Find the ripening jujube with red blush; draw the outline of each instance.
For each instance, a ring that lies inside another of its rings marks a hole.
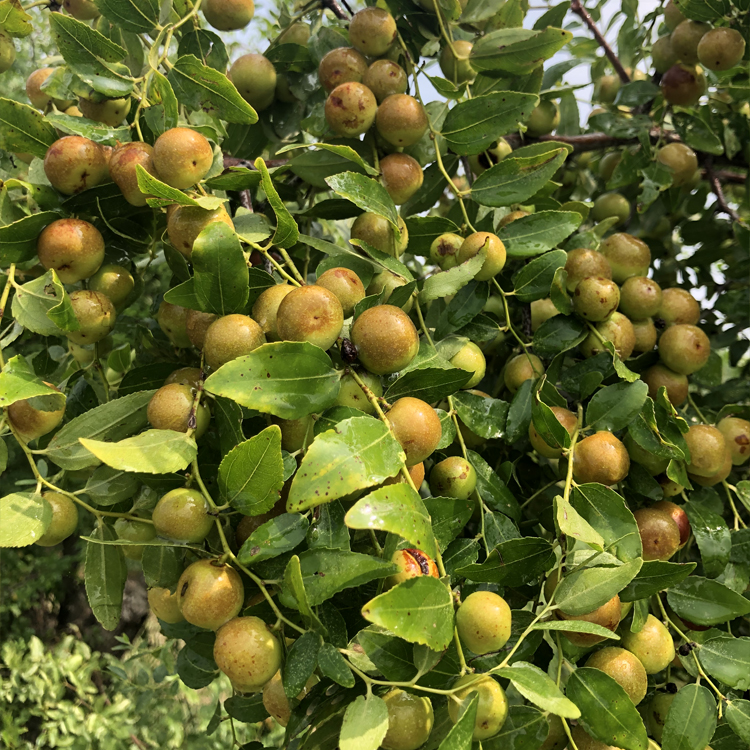
[[[529,352],[525,352],[518,355],[509,360],[505,366],[504,373],[504,381],[506,386],[511,393],[515,393],[520,388],[522,384],[528,380],[535,380],[544,374],[544,367],[542,361],[535,355]]]
[[[419,338],[416,328],[408,316],[399,308],[389,305],[378,305],[363,312],[355,321],[351,329],[351,339],[357,350],[360,362],[372,373],[378,375],[387,375],[398,371],[407,366],[415,357],[419,349]]]
[[[182,614],[189,623],[205,629],[215,630],[239,614],[244,601],[244,587],[239,574],[229,565],[221,564],[214,560],[204,559],[193,563],[184,570],[177,584],[178,603]]]
[[[580,615],[571,615],[562,610],[556,610],[557,619],[568,621],[581,621],[593,623],[614,632],[618,627],[621,617],[621,602],[617,595],[598,608],[588,613]],[[584,632],[570,631],[563,631],[565,636],[575,645],[585,647],[597,644],[604,640],[604,636]]]
[[[368,7],[356,13],[352,18],[349,25],[349,34],[352,45],[363,54],[372,57],[379,57],[385,54],[397,38],[397,29],[395,20],[388,11],[375,7]]]
[[[203,403],[199,403],[193,412],[195,393],[190,386],[173,383],[162,387],[156,391],[149,402],[147,413],[149,422],[154,429],[173,430],[179,432],[187,432],[191,425],[191,415],[194,420],[194,435],[196,440],[206,432],[210,418],[210,413],[207,406]]]
[[[633,352],[638,353],[651,352],[654,348],[658,339],[658,333],[654,323],[650,317],[646,319],[632,322],[633,331],[635,336],[635,340]]]
[[[106,295],[92,290],[81,289],[74,292],[69,297],[71,306],[79,326],[77,330],[66,332],[69,340],[79,345],[94,344],[109,335],[115,326],[116,312],[115,307]]]
[[[67,495],[56,492],[43,492],[42,501],[47,504],[51,512],[51,516],[49,524],[40,538],[36,539],[34,543],[38,546],[47,547],[54,546],[62,542],[74,533],[78,525],[79,514],[76,503]]]
[[[597,322],[607,319],[618,307],[620,300],[620,292],[618,286],[611,280],[598,277],[588,277],[581,280],[576,287],[572,297],[574,311],[586,320]]]
[[[629,278],[633,276],[646,276],[651,262],[651,253],[647,244],[641,240],[627,233],[622,232],[611,235],[601,243],[599,250],[609,262],[612,273],[612,279],[618,284],[622,284]]]
[[[191,187],[204,178],[213,163],[213,150],[208,140],[201,133],[186,127],[176,127],[168,130],[158,137],[154,144],[152,156],[154,167],[161,181],[165,182],[171,186],[183,190]]]
[[[103,262],[105,249],[103,237],[97,228],[89,222],[80,219],[68,218],[53,221],[40,234],[37,241],[37,254],[42,265],[47,269],[54,269],[62,283],[71,284],[90,277],[97,271]]]
[[[277,324],[278,310],[282,300],[295,288],[287,284],[275,284],[262,292],[254,303],[252,308],[251,317],[257,322],[268,341],[275,341],[279,339]]]
[[[744,464],[750,457],[750,421],[736,417],[730,416],[724,418],[718,422],[717,428],[723,435],[732,455],[732,464],[738,466]]]
[[[706,90],[706,79],[702,72],[694,66],[678,63],[668,69],[664,74],[660,83],[662,93],[667,102],[674,105],[689,106],[697,103]]]
[[[581,483],[595,482],[607,485],[612,485],[623,480],[627,476],[630,465],[630,460],[626,449],[622,442],[610,432],[604,431],[599,431],[578,442],[573,450],[573,473],[576,480]]]
[[[723,433],[718,429],[710,425],[691,425],[684,437],[690,451],[690,460],[687,465],[688,471],[692,474],[703,476],[710,476],[718,471],[723,464],[726,447],[726,443]]]
[[[340,335],[344,318],[342,306],[337,295],[323,286],[310,285],[296,288],[284,297],[279,306],[277,313],[277,331],[280,339],[287,341],[306,341],[325,350],[329,349]]]
[[[678,549],[681,549],[687,542],[691,532],[691,528],[689,519],[684,509],[678,505],[668,500],[660,500],[653,504],[652,508],[668,514],[677,525],[680,535],[680,543]]]
[[[405,397],[397,400],[387,414],[388,421],[395,436],[406,453],[406,465],[410,466],[421,462],[430,456],[436,448],[442,436],[442,430],[440,420],[435,410],[430,405],[419,399],[409,397]]]
[[[99,144],[81,136],[64,136],[53,143],[48,149],[44,158],[44,171],[52,186],[65,195],[72,195],[93,187],[104,181],[108,174],[108,166],[103,149]]]
[[[380,161],[381,181],[396,205],[405,204],[419,189],[423,183],[424,177],[422,169],[418,162],[408,154],[394,153],[386,156]]]
[[[239,314],[231,314],[219,318],[210,325],[205,335],[203,351],[206,364],[214,371],[228,362],[250,353],[266,342],[263,332],[257,322],[248,316]]]
[[[326,121],[331,129],[336,135],[346,137],[356,137],[368,131],[375,120],[378,109],[377,102],[373,93],[362,83],[352,81],[340,84],[330,92],[325,104],[325,115]]]
[[[650,675],[659,673],[663,670],[673,661],[675,654],[674,642],[668,630],[663,623],[649,613],[644,625],[640,631],[634,633],[628,628],[624,627],[620,629],[621,645],[636,656],[644,666],[646,673]]]
[[[341,84],[349,82],[361,83],[368,68],[367,62],[363,55],[354,48],[340,47],[330,51],[321,59],[318,70],[318,75],[321,83],[328,93]]]
[[[167,211],[167,230],[170,243],[177,250],[187,259],[191,258],[195,241],[200,233],[208,226],[213,223],[222,223],[234,229],[233,222],[224,205],[219,206],[218,208],[209,210],[196,206],[187,206],[171,205]]]
[[[586,662],[587,667],[595,668],[604,672],[614,679],[628,694],[634,704],[638,705],[645,697],[648,687],[648,677],[642,664],[631,652],[618,647],[608,646],[593,653]]]
[[[667,326],[676,325],[697,325],[701,314],[700,305],[688,290],[676,287],[663,289],[660,305],[655,315],[661,319]]]
[[[624,315],[615,310],[608,319],[596,324],[596,328],[598,335],[592,332],[584,340],[580,345],[580,349],[585,357],[591,357],[607,349],[601,340],[611,342],[618,356],[623,360],[627,359],[632,353],[636,344],[635,332],[631,321]]]
[[[634,515],[638,527],[643,549],[642,557],[645,561],[656,560],[668,561],[677,551],[680,545],[680,530],[671,515],[656,508],[642,508],[635,511]]]
[[[372,91],[379,103],[392,94],[404,94],[407,89],[408,81],[406,73],[398,63],[387,59],[380,59],[372,63],[367,69],[361,81]]]
[[[387,142],[394,146],[401,147],[408,147],[419,141],[428,129],[428,118],[423,106],[417,99],[406,94],[393,94],[385,99],[377,109],[375,120],[377,131]]]
[[[401,256],[408,246],[408,231],[404,221],[400,216],[397,222],[398,232],[392,223],[383,217],[371,212],[365,212],[357,217],[351,226],[351,237],[366,242],[382,252],[397,258]]]
[[[681,406],[687,398],[688,392],[688,379],[686,375],[674,372],[661,363],[657,363],[642,373],[641,378],[647,385],[649,389],[648,394],[650,398],[656,399],[659,390],[662,386],[666,389],[667,395],[673,406]]]

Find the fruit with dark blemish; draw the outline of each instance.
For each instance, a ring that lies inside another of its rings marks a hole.
[[[652,675],[661,672],[672,662],[675,656],[674,642],[668,630],[663,623],[649,613],[641,630],[633,633],[628,626],[620,628],[621,645],[636,656],[642,663],[647,674]]]
[[[356,137],[368,131],[375,120],[376,113],[378,109],[374,94],[364,84],[352,81],[341,84],[331,91],[325,103],[324,109],[326,121],[333,132],[339,136],[348,137]]]
[[[49,547],[54,546],[63,541],[76,531],[78,523],[78,513],[77,506],[71,498],[58,492],[43,492],[42,497],[44,502],[51,508],[51,519],[46,529],[40,538],[35,541],[36,546]]]
[[[434,466],[430,474],[429,481],[430,489],[434,497],[449,497],[464,500],[468,499],[476,489],[477,477],[475,469],[466,459],[456,456],[451,456],[441,461]]]
[[[458,253],[465,239],[459,235],[451,233],[446,233],[439,236],[431,243],[430,250],[430,259],[440,267],[444,271],[454,267],[459,263],[458,258]]]
[[[442,429],[440,420],[434,408],[422,400],[411,397],[404,397],[396,400],[387,414],[387,418],[394,435],[406,453],[406,465],[411,466],[423,461],[433,453],[439,443],[442,436]]]
[[[399,147],[408,147],[419,141],[428,129],[428,117],[422,104],[415,98],[406,94],[393,94],[385,99],[377,109],[377,115],[375,119],[376,128],[381,137],[391,145]]]
[[[135,280],[129,269],[117,264],[104,264],[89,280],[89,288],[106,295],[117,308],[121,308],[132,294],[135,287]]]
[[[262,620],[256,617],[235,617],[217,630],[214,648],[214,658],[219,669],[228,676],[234,688],[241,693],[259,692],[281,667],[282,651],[279,641]]]
[[[572,298],[574,311],[587,321],[600,322],[607,319],[618,307],[620,300],[620,292],[618,286],[612,280],[599,277],[588,277],[581,280],[576,287]]]
[[[632,276],[626,280],[620,288],[619,310],[633,322],[645,320],[653,317],[658,313],[662,303],[662,289],[655,281],[645,276]]]
[[[109,160],[109,172],[110,176],[130,204],[136,206],[145,206],[148,195],[143,193],[138,186],[137,177],[137,166],[139,165],[153,176],[157,177],[153,161],[153,149],[149,144],[141,142],[132,142],[123,144],[115,148]]]
[[[608,279],[612,279],[612,272],[609,262],[603,254],[595,250],[584,248],[576,248],[568,252],[565,267],[567,275],[567,288],[569,292],[574,291],[577,285],[584,277],[596,277]]]
[[[277,284],[263,291],[253,305],[251,313],[252,317],[260,326],[268,341],[277,341],[279,338],[277,328],[277,316],[279,306],[284,298],[292,291],[293,287],[285,283],[281,284]]]
[[[565,621],[581,621],[595,624],[614,632],[617,628],[621,618],[621,603],[618,595],[614,597],[595,610],[579,615],[572,615],[558,609],[555,613],[557,619]],[[563,631],[563,633],[575,646],[588,647],[605,640],[604,636],[588,633],[572,631]]]
[[[358,216],[353,223],[351,229],[351,237],[366,242],[382,252],[397,258],[401,256],[408,246],[408,232],[403,218],[398,217],[398,224],[399,232],[398,237],[394,227],[387,219],[374,213],[366,212]]]
[[[486,370],[486,360],[484,355],[478,345],[473,342],[469,341],[449,360],[451,365],[457,368],[465,370],[473,374],[470,378],[461,388],[467,390],[473,388],[480,383],[484,377]]]
[[[317,285],[307,285],[294,289],[284,297],[279,306],[277,314],[277,329],[280,340],[308,342],[326,350],[332,346],[340,335],[343,325],[344,315],[341,303],[336,295],[328,289]]]
[[[245,28],[253,18],[255,9],[254,0],[204,0],[201,9],[206,20],[214,29],[221,31],[232,31]]]
[[[679,406],[683,404],[687,398],[688,392],[688,380],[685,374],[677,373],[660,363],[657,363],[643,372],[640,377],[647,385],[649,390],[648,393],[649,397],[655,400],[661,387],[665,387],[669,399],[673,406]]]
[[[339,47],[330,51],[321,59],[318,69],[318,77],[325,90],[330,92],[341,84],[349,82],[363,83],[364,76],[368,69],[367,61],[362,54],[353,48]]]
[[[182,206],[174,204],[167,208],[167,228],[169,240],[173,247],[181,253],[185,258],[190,259],[195,241],[202,230],[212,223],[222,223],[234,229],[234,225],[232,219],[227,212],[224,204],[215,209],[208,210],[197,206]]]
[[[486,250],[486,257],[480,269],[473,277],[478,281],[486,281],[491,279],[504,268],[507,256],[504,244],[497,235],[487,232],[475,232],[466,237],[459,250],[457,258],[458,263],[463,263],[476,256],[482,249]]]
[[[211,324],[219,318],[216,314],[189,309],[186,316],[186,333],[192,345],[201,350],[204,346],[206,333]]]
[[[180,348],[188,348],[192,345],[187,333],[187,319],[188,309],[162,300],[157,313],[157,321],[160,328],[174,346]]]
[[[336,405],[351,407],[358,409],[368,414],[375,414],[376,410],[361,387],[355,380],[351,374],[345,374],[341,381],[339,391],[336,400]],[[382,397],[383,393],[383,388],[380,377],[364,370],[357,373],[360,378],[375,397]]]
[[[498,651],[508,642],[511,634],[512,611],[504,598],[490,591],[476,591],[463,600],[456,613],[456,627],[461,643],[475,653],[481,655]]]
[[[175,127],[166,131],[156,139],[152,156],[153,163],[160,180],[173,187],[184,190],[193,186],[205,177],[214,162],[213,150],[208,140],[200,133],[187,127]]]
[[[78,106],[82,115],[87,118],[104,124],[113,127],[119,126],[123,121],[129,112],[131,107],[131,97],[116,99],[105,99],[99,102],[95,102],[84,98],[80,98]]]
[[[372,92],[379,103],[392,94],[404,94],[407,89],[407,76],[405,71],[398,63],[387,59],[379,59],[370,65],[363,76],[362,81]]]
[[[147,410],[148,421],[154,429],[171,430],[186,433],[190,426],[190,419],[196,394],[193,388],[184,384],[173,383],[160,387],[150,399]],[[194,438],[198,439],[206,432],[210,419],[210,412],[205,403],[201,402],[196,409],[194,419]]]
[[[273,63],[264,56],[257,53],[249,53],[238,58],[232,65],[229,71],[228,76],[242,97],[257,111],[262,111],[268,108],[273,102],[275,98],[277,75]]]
[[[750,457],[750,421],[736,417],[729,416],[722,419],[717,425],[718,430],[722,433],[729,448],[733,465],[738,466],[744,464]]]
[[[395,41],[397,36],[397,29],[395,20],[389,12],[381,8],[375,7],[368,7],[354,14],[349,25],[349,35],[351,43],[359,52],[370,57],[379,57],[384,55]]]
[[[52,221],[40,234],[37,241],[37,254],[44,269],[54,269],[63,284],[73,284],[90,277],[100,268],[104,258],[104,242],[101,233],[90,223],[81,219],[68,218]]]
[[[660,358],[665,366],[677,373],[684,375],[689,375],[701,369],[707,362],[711,352],[710,341],[704,332],[695,325],[677,324],[669,327],[662,333],[658,343],[658,350]]]
[[[365,297],[365,289],[359,276],[349,268],[341,267],[335,267],[327,270],[317,278],[316,285],[324,288],[333,293],[340,302],[345,319],[353,314],[355,305]]]
[[[665,692],[656,692],[647,705],[644,718],[647,729],[657,742],[662,742],[664,727],[666,721],[667,714],[676,694]]]
[[[214,524],[213,516],[210,515],[211,508],[205,497],[199,490],[191,488],[179,488],[166,493],[157,503],[152,514],[152,518],[157,534],[161,537],[175,541],[187,543],[200,543],[205,539]]]
[[[688,541],[691,531],[690,521],[684,509],[678,505],[668,500],[661,500],[650,506],[653,508],[669,515],[677,526],[680,533],[678,550],[682,548]]]
[[[504,691],[500,684],[489,675],[468,674],[461,677],[453,684],[453,688],[459,688],[453,695],[459,701],[469,702],[473,692],[478,694],[477,710],[474,730],[472,736],[474,740],[481,740],[490,738],[497,734],[505,722],[508,712],[508,702]],[[460,704],[452,699],[448,701],[448,712],[453,724],[457,722],[460,716]]]
[[[65,411],[64,404],[61,408],[49,410],[45,408],[53,404],[45,403],[43,398],[39,399],[30,398],[16,401],[6,407],[5,412],[8,420],[14,429],[25,442],[39,438],[57,428],[63,419]],[[57,388],[50,383],[44,382],[45,385],[59,392]]]
[[[612,646],[608,646],[593,653],[586,662],[585,666],[601,670],[614,679],[627,693],[634,705],[638,705],[645,697],[648,687],[648,677],[643,666],[637,657],[625,649]]]
[[[386,156],[380,161],[381,181],[396,205],[401,205],[407,202],[422,186],[424,177],[420,164],[411,156],[401,153],[394,153]]]
[[[634,514],[641,539],[643,551],[642,556],[645,561],[659,560],[664,561],[668,560],[678,551],[680,544],[680,530],[671,515],[654,507],[648,508],[637,509]]]
[[[215,560],[203,559],[190,564],[183,572],[177,584],[177,593],[180,610],[186,621],[196,626],[210,630],[216,630],[239,614],[244,601],[244,586],[238,573],[231,566],[219,563]]]
[[[140,542],[152,542],[156,537],[156,532],[152,524],[123,518],[117,518],[114,524],[115,531],[119,539],[134,543],[120,546],[120,548],[126,558],[138,561],[142,559],[144,547]]]
[[[627,476],[630,465],[630,460],[627,450],[621,441],[609,432],[605,431],[598,431],[577,443],[573,452],[573,475],[578,483],[599,483],[609,486],[621,481]]]
[[[533,448],[542,455],[548,458],[559,458],[562,454],[563,450],[563,446],[559,445],[554,446],[547,443],[538,432],[532,422],[529,426],[529,439]],[[572,437],[577,424],[577,418],[575,414],[566,408],[556,406],[552,406],[551,409],[557,419]]]
[[[71,294],[69,298],[75,316],[79,324],[79,330],[66,332],[67,339],[79,345],[93,344],[104,338],[111,332],[115,325],[116,313],[114,306],[106,295],[92,290],[77,290]]]
[[[65,195],[72,195],[97,185],[105,180],[108,174],[108,168],[104,153],[99,144],[80,136],[65,136],[55,141],[48,149],[44,159],[44,171],[53,187]]]
[[[421,695],[407,692],[396,687],[383,696],[388,712],[388,729],[380,746],[385,750],[416,750],[424,744],[430,736],[434,723],[434,717],[432,705],[430,699]]]
[[[636,340],[634,328],[630,320],[619,312],[613,312],[609,319],[596,324],[596,330],[598,334],[591,332],[579,346],[584,357],[592,357],[603,351],[609,351],[601,341],[610,342],[614,347],[617,354],[622,360],[629,358],[635,348]]]
[[[401,370],[413,360],[419,349],[419,338],[416,328],[406,313],[398,307],[387,305],[378,305],[364,311],[355,321],[351,330],[351,339],[357,350],[360,362],[372,373],[379,375],[387,375]]]
[[[534,380],[540,377],[544,374],[544,367],[539,357],[531,353],[526,352],[515,356],[507,362],[504,371],[504,381],[506,386],[511,393],[515,393],[520,388],[522,384],[528,380]]]
[[[662,320],[667,326],[678,325],[697,325],[700,319],[701,312],[700,305],[690,292],[684,289],[675,287],[662,290],[662,298],[656,316]]]
[[[489,147],[485,151],[469,156],[469,163],[472,171],[475,175],[479,175],[504,159],[512,153],[512,148],[504,138],[500,138],[494,145]],[[528,212],[513,211],[508,214],[498,222],[498,226],[502,227],[516,218],[520,218],[521,215],[528,215]],[[515,214],[514,219],[506,220],[511,214]]]
[[[391,558],[391,562],[397,566],[399,570],[387,578],[387,585],[391,587],[399,584],[416,577],[427,576],[435,578],[439,578],[439,572],[436,563],[426,554],[420,549],[401,549],[394,552]]]
[[[696,104],[705,92],[707,86],[705,77],[701,71],[694,66],[678,63],[669,68],[662,77],[660,84],[662,94],[668,103],[680,106],[690,106]]]
[[[205,336],[203,349],[205,362],[211,370],[216,370],[224,364],[239,357],[249,354],[267,341],[257,322],[248,316],[240,314],[231,314],[219,318],[210,325]]]

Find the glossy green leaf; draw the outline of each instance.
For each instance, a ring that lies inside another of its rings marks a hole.
[[[184,551],[178,546],[169,546],[163,544],[144,547],[141,561],[146,585],[150,587],[159,587],[170,588],[175,587],[183,571],[184,565],[183,559]]]
[[[575,509],[565,498],[559,495],[554,498],[556,523],[561,533],[578,541],[586,544],[600,551],[604,550],[604,541],[602,537]]]
[[[334,192],[353,203],[363,210],[384,217],[397,229],[398,225],[398,213],[391,197],[382,185],[376,180],[355,172],[344,172],[327,177],[326,182]]]
[[[320,635],[311,631],[307,631],[294,641],[289,650],[282,669],[282,679],[285,695],[290,699],[295,698],[304,688],[317,666],[318,653],[323,641]]]
[[[476,275],[481,270],[486,258],[486,251],[483,247],[477,254],[468,260],[446,271],[440,271],[426,279],[419,297],[420,303],[427,303],[433,300],[455,294],[462,288],[472,281]]]
[[[413,660],[414,646],[410,643],[386,630],[377,626],[371,625],[360,630],[356,637],[356,641],[361,647],[369,660],[386,679],[394,681],[409,681],[415,677],[417,670]]]
[[[312,608],[305,585],[299,555],[292,555],[284,571],[282,596],[286,596],[287,600],[286,604],[298,609],[306,625],[320,631],[325,629]]]
[[[484,503],[494,510],[498,511],[516,521],[521,519],[521,511],[518,502],[506,485],[493,470],[482,456],[473,451],[469,450],[467,456],[469,461],[477,472],[477,490],[481,496]]]
[[[458,721],[453,726],[440,744],[438,750],[471,750],[473,735],[475,728],[477,711],[479,700],[479,696],[477,692],[469,694],[460,708]]]
[[[457,575],[465,577],[474,582],[484,582],[513,587],[521,586],[534,580],[548,570],[554,561],[554,554],[551,545],[545,540],[534,537],[523,537],[501,542],[483,563],[466,566],[457,570]]]
[[[621,430],[630,424],[638,415],[641,411],[648,395],[648,385],[643,381],[639,380],[631,383],[620,382],[603,388],[596,392],[589,403],[586,412],[586,424],[596,430],[601,430],[613,432]]]
[[[483,750],[539,750],[550,732],[548,721],[540,710],[530,706],[516,704],[509,706],[508,715],[498,734],[482,742]]]
[[[347,706],[341,729],[339,746],[341,750],[376,750],[380,745],[388,730],[389,722],[388,708],[384,700],[374,695],[370,695],[366,698],[359,696]]]
[[[746,743],[750,745],[750,701],[739,699],[727,701],[725,709],[725,715],[728,723],[737,735]]]
[[[705,504],[690,500],[682,506],[689,518],[691,531],[694,535],[700,551],[704,572],[707,577],[714,578],[721,574],[729,561],[732,548],[732,540],[729,529],[721,515],[710,511]]]
[[[488,398],[465,391],[459,391],[453,398],[454,407],[459,418],[468,429],[475,434],[485,439],[501,438],[504,433],[509,404],[499,399]]]
[[[102,15],[123,31],[129,31],[137,34],[150,32],[159,21],[160,7],[158,0],[97,0],[96,5]]]
[[[140,486],[140,481],[135,474],[116,469],[104,465],[96,468],[84,487],[84,491],[92,502],[101,507],[113,505],[133,496]]]
[[[587,633],[600,636],[604,638],[615,640],[620,640],[620,636],[608,629],[597,624],[584,621],[568,620],[550,620],[542,622],[536,623],[531,628],[535,630]]]
[[[621,601],[635,601],[649,597],[661,591],[669,589],[677,584],[693,572],[698,563],[677,563],[662,561],[645,561],[638,574],[620,594]]]
[[[663,732],[662,750],[698,750],[706,747],[711,740],[716,726],[717,712],[715,699],[707,687],[690,683],[679,690],[671,704],[667,714]]]
[[[733,591],[717,581],[697,576],[691,576],[668,590],[667,599],[670,606],[678,616],[697,624],[709,626],[722,623],[750,613],[750,600]]]
[[[89,540],[86,544],[85,571],[85,586],[89,604],[96,618],[106,630],[114,630],[119,622],[123,598],[123,592],[127,575],[127,568],[122,549],[118,546],[96,543]],[[100,521],[92,533],[92,537],[102,541],[113,541],[116,537],[114,531],[108,526]]]
[[[573,233],[581,223],[582,219],[580,214],[570,211],[540,211],[527,216],[520,217],[498,230],[498,235],[505,245],[508,258],[523,258],[541,254],[553,248]]]
[[[497,671],[498,676],[509,679],[517,690],[528,700],[544,710],[568,719],[577,719],[581,716],[581,712],[577,706],[562,694],[555,682],[544,672],[533,664],[522,662],[517,662],[511,666],[505,667]]]
[[[324,643],[318,654],[318,668],[322,675],[332,680],[338,684],[348,688],[354,687],[356,681],[352,672],[345,659],[331,643]]]
[[[713,638],[703,643],[697,651],[699,660],[708,674],[722,683],[740,691],[750,690],[750,637],[733,637],[728,635]]]
[[[282,248],[290,248],[299,240],[299,231],[296,222],[280,197],[273,183],[271,176],[263,159],[259,157],[255,162],[255,168],[261,173],[262,185],[267,199],[273,210],[277,220],[277,227],[271,242],[275,245]]]
[[[4,522],[0,526],[0,547],[23,547],[31,545],[43,535],[52,518],[51,506],[38,495],[31,493],[12,493],[0,499],[0,513]]]
[[[471,50],[470,59],[473,69],[481,71],[501,71],[518,75],[523,75],[529,73],[536,68],[545,60],[550,58],[572,39],[572,33],[558,28],[548,27],[541,31],[537,31],[518,28],[501,29],[490,33],[480,39]]]
[[[147,171],[140,164],[135,166],[139,190],[150,196],[147,200],[148,204],[153,207],[159,207],[172,204],[202,208],[206,210],[214,210],[225,203],[225,199],[215,196],[205,196],[191,197],[184,192],[163,182]]]
[[[586,338],[588,331],[584,322],[576,318],[558,315],[547,320],[538,328],[533,338],[533,346],[535,353],[543,357],[551,357],[561,352],[567,351],[576,346]]]
[[[0,97],[0,145],[5,151],[13,152],[30,153],[42,159],[47,150],[58,137],[53,126],[47,122],[42,114],[37,110],[26,104]]]
[[[294,549],[304,540],[309,524],[307,518],[298,514],[283,514],[266,522],[256,529],[244,543],[238,554],[238,559],[242,564],[249,565],[281,555]]]
[[[65,405],[65,395],[46,384],[39,378],[24,357],[17,355],[8,360],[0,373],[0,407],[6,408],[15,402],[26,399],[34,399],[32,404],[35,408],[47,411],[63,409]]]
[[[513,277],[514,286],[517,298],[523,302],[529,302],[549,296],[551,286],[557,269],[563,267],[567,259],[567,253],[562,250],[553,250],[533,260],[519,269]]]
[[[12,301],[11,310],[18,323],[32,332],[45,336],[63,336],[65,330],[76,330],[80,327],[75,317],[69,297],[53,269],[17,288]]]
[[[564,578],[557,589],[556,602],[565,613],[575,616],[591,612],[604,604],[621,591],[637,574],[643,562],[638,558],[620,566],[611,568],[599,567],[579,569]]]
[[[423,501],[431,519],[432,529],[437,544],[442,552],[461,532],[473,513],[476,506],[471,499],[461,500],[453,498],[431,497]]]

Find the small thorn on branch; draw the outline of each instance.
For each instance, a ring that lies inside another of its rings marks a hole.
[[[707,179],[716,198],[716,211],[723,213],[730,217],[734,222],[740,222],[739,214],[729,205],[724,194],[721,182],[718,175],[713,169],[713,159],[709,156],[705,161],[705,174]]]
[[[597,42],[615,69],[619,77],[623,83],[630,83],[630,78],[619,59],[609,44],[599,30],[590,14],[583,6],[580,0],[571,0],[570,10],[580,17],[588,27],[594,36]]]

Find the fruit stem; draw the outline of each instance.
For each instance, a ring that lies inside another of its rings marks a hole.
[[[565,501],[569,501],[570,493],[573,481],[573,453],[583,422],[583,409],[581,403],[578,406],[578,417],[576,427],[571,439],[571,444],[568,450],[568,462],[565,485],[563,495]]]
[[[703,414],[693,399],[690,393],[688,393],[687,398],[689,404],[704,424],[710,424],[710,422]]]
[[[438,21],[441,34],[447,43],[453,56],[454,60],[463,59],[467,58],[458,55],[453,45],[452,37],[445,25],[439,5],[438,0],[433,0],[433,5]],[[453,66],[456,68],[459,66],[455,65]]]
[[[503,305],[507,328],[523,349],[528,358],[528,346],[520,337],[513,326],[511,322],[508,303],[507,302],[507,297],[511,295],[503,290],[498,281],[493,277],[492,281],[500,293]]]
[[[726,480],[722,480],[722,484],[724,487],[731,507],[734,515],[734,529],[737,530],[740,526],[743,528],[747,528],[747,526],[740,516],[732,496],[731,491],[737,492],[737,488],[733,485],[730,485]]]
[[[259,251],[273,267],[277,270],[279,274],[293,285],[297,287],[302,286],[299,282],[285,271],[282,265],[281,265],[273,258],[268,249],[252,242],[251,246]],[[246,257],[247,262],[250,264],[249,257],[249,252]]]
[[[105,372],[100,360],[100,347],[99,342],[96,342],[94,346],[94,368],[101,378],[104,394],[104,402],[108,403],[110,399],[109,383],[108,383]]]
[[[15,263],[11,263],[8,271],[6,283],[3,289],[2,295],[0,298],[0,321],[3,318],[9,295],[11,289],[14,285]],[[0,347],[0,369],[4,368],[4,359],[2,353],[2,347]]]

